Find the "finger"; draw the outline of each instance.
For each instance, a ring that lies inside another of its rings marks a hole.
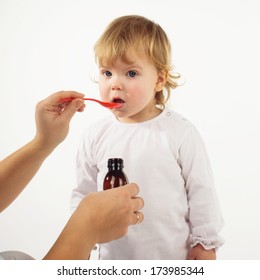
[[[58,102],[61,102],[62,99],[71,98],[75,99],[76,98],[83,98],[84,96],[84,94],[74,91],[60,91],[58,92],[53,94],[52,96],[58,100]]]
[[[43,100],[49,103],[47,104],[53,105],[51,106],[56,106],[60,105],[64,103],[68,103],[69,102],[64,102],[63,99],[68,98],[74,98],[72,99],[79,98],[83,98],[84,96],[84,94],[74,91],[60,91],[55,93],[54,93],[47,97],[47,98]]]
[[[131,225],[136,225],[140,223],[142,223],[142,222],[144,218],[144,216],[142,212],[137,211],[131,214],[131,219],[130,221]]]
[[[124,186],[123,187],[127,189],[127,190],[130,195],[130,197],[134,197],[139,193],[139,189],[138,185],[134,183],[129,183],[131,184],[128,184]]]
[[[144,206],[144,200],[140,197],[134,197],[133,199],[132,197],[131,203],[131,207],[133,208],[131,208],[133,212],[137,211],[143,208]]]
[[[84,103],[77,111],[79,112],[83,112],[86,106]]]
[[[136,224],[142,223],[144,219],[144,216],[143,212],[140,212],[139,211],[135,212],[135,213],[137,217],[137,221]]]
[[[84,100],[80,98],[76,98],[78,99],[75,99],[69,103],[66,107],[63,112],[63,116],[69,119],[71,119],[78,110],[84,106]]]

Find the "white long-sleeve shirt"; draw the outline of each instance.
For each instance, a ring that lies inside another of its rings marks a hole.
[[[72,208],[76,207],[81,199],[89,192],[103,190],[103,180],[107,171],[107,162],[109,158],[122,158],[124,162],[124,170],[130,182],[136,182],[140,188],[140,196],[146,201],[143,210],[145,220],[140,224],[130,227],[127,235],[119,240],[100,245],[100,259],[186,259],[189,248],[199,243],[207,249],[216,248],[222,245],[222,240],[218,234],[223,224],[222,217],[215,190],[210,165],[203,141],[194,126],[178,114],[169,109],[165,109],[161,114],[153,119],[140,123],[121,123],[113,115],[97,123],[86,131],[78,151],[77,160],[77,185],[72,194]]]

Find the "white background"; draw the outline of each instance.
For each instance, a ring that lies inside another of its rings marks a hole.
[[[172,43],[173,53],[173,61],[176,71],[181,73],[185,84],[173,92],[171,102],[172,108],[193,122],[200,132],[207,146],[215,176],[216,185],[226,225],[221,233],[226,242],[217,255],[219,259],[260,259],[260,237],[259,216],[260,208],[259,141],[259,98],[260,90],[259,81],[260,49],[259,30],[260,22],[258,1],[220,0],[216,1],[202,0],[123,1],[119,0],[104,1],[96,0],[90,5],[89,1],[73,0],[34,1],[30,0],[0,0],[0,159],[4,158],[33,138],[35,130],[34,119],[34,109],[37,102],[54,92],[61,90],[75,90],[83,92],[89,96],[99,98],[97,85],[92,81],[96,74],[96,67],[93,54],[93,45],[109,22],[116,17],[129,14],[140,14],[156,21],[164,28]],[[75,185],[75,156],[78,143],[85,127],[97,119],[111,113],[96,104],[87,103],[86,111],[73,119],[69,136],[46,161],[39,172],[19,198],[0,215],[0,251],[9,250],[18,250],[26,252],[36,258],[41,259],[55,240],[68,218],[70,194]]]

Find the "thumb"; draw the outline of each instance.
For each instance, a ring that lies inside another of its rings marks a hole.
[[[84,104],[84,100],[79,98],[72,100],[68,105],[63,112],[64,117],[68,118],[70,120],[74,115]]]

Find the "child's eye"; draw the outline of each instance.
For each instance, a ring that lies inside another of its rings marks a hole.
[[[103,71],[103,75],[108,77],[112,76],[112,73],[110,71],[106,70],[107,71]]]
[[[127,76],[131,77],[135,77],[137,74],[137,72],[132,70],[131,70],[127,72]]]

